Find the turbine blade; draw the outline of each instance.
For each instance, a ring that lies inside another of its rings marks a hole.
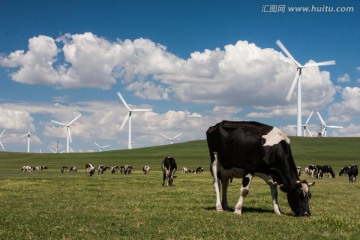
[[[59,125],[66,126],[66,124],[53,120],[50,121]]]
[[[167,136],[161,133],[162,136],[169,139],[170,141],[170,137]]]
[[[319,112],[317,110],[317,114],[320,120],[324,127],[325,129],[327,127],[326,124],[323,119]]]
[[[292,95],[299,77],[300,73],[300,69],[298,69],[293,81],[288,93],[286,99],[288,101],[290,101]]]
[[[5,149],[1,141],[0,144],[3,150],[5,151]]]
[[[333,61],[318,62],[306,64],[305,63],[304,67],[308,67],[321,66],[334,65],[336,64],[335,60],[331,60]]]
[[[172,138],[173,140],[181,135],[181,133]]]
[[[107,145],[103,146],[103,148],[111,147],[109,146],[111,145]]]
[[[1,132],[0,136],[1,138],[6,130],[5,128],[2,133]]]
[[[307,125],[312,116],[314,112],[315,111],[312,111],[307,120],[305,124],[306,128],[307,126]]]
[[[82,116],[82,114],[80,114],[72,120],[68,125],[70,125],[76,121],[76,120]]]
[[[281,42],[280,40],[277,40],[276,43],[285,54],[288,57],[299,67],[303,67],[302,66],[299,62],[298,63],[295,59],[286,48]]]
[[[130,116],[130,111],[126,116],[120,128],[121,131],[124,127]]]
[[[121,100],[125,106],[129,111],[131,111],[130,107],[129,107],[124,99],[120,93],[119,91],[117,94],[118,96]]]
[[[306,127],[307,132],[309,133],[310,137],[312,137],[312,134],[308,127]]]
[[[130,111],[135,112],[148,111],[152,111],[152,109],[134,109]]]
[[[100,144],[99,146],[95,141],[94,143],[97,147],[101,148]]]
[[[327,128],[335,128],[340,129],[344,127],[342,126],[327,126]]]

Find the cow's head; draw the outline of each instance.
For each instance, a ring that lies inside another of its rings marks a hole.
[[[311,197],[310,187],[314,185],[315,183],[316,182],[310,183],[308,183],[304,180],[296,183],[296,185],[287,192],[288,202],[292,210],[295,214],[297,216],[308,216],[308,218],[311,214],[309,206],[309,201]]]

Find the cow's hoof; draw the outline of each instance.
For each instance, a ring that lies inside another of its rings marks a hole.
[[[223,208],[221,207],[216,207],[216,211],[221,212],[223,211]]]
[[[235,209],[234,214],[239,215],[243,214],[242,213],[242,211],[240,210],[236,210]]]

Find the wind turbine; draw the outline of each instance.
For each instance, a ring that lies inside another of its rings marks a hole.
[[[53,120],[51,122],[58,124],[62,126],[65,126],[67,129],[67,145],[66,152],[69,153],[71,148],[70,145],[71,142],[72,144],[71,131],[70,127],[79,117],[80,119],[81,115],[80,113],[77,117],[75,117],[72,121],[67,124],[63,123]]]
[[[298,62],[295,59],[285,47],[281,42],[280,40],[277,40],[276,43],[278,45],[288,58],[289,58],[295,63],[297,67],[297,71],[291,86],[287,95],[286,99],[288,102],[291,98],[293,94],[296,84],[297,82],[297,91],[298,89],[297,96],[297,136],[302,136],[301,129],[302,125],[301,110],[301,80],[302,70],[307,67],[313,67],[317,66],[317,67],[329,65],[334,65],[335,61],[334,60],[330,61],[309,63],[304,65],[302,65]]]
[[[129,122],[129,127],[128,144],[128,149],[132,149],[131,132],[131,120],[132,112],[141,112],[152,111],[152,109],[131,109],[126,102],[120,93],[118,92],[117,94],[125,106],[127,108],[128,112],[120,128],[121,131],[128,120]]]
[[[5,150],[5,149],[1,141],[0,140],[0,144],[3,150],[4,152]],[[0,133],[0,138],[1,138],[6,130],[5,128],[1,134]]]
[[[322,124],[321,135],[322,136],[326,137],[326,134],[327,128],[332,128],[339,129],[344,127],[342,126],[327,126],[325,122],[321,116],[318,110],[317,113],[317,114]]]
[[[27,136],[28,140],[27,138],[27,151],[29,154],[30,150],[30,140],[31,134],[29,129],[28,133],[27,133],[23,135],[22,136],[22,137]]]
[[[305,132],[308,132],[311,138],[312,136],[312,135],[308,127],[308,123],[312,116],[314,112],[315,111],[312,111],[309,116],[305,124],[301,126],[303,126],[303,137],[304,135],[306,138],[307,133]]]
[[[169,137],[161,133],[162,136],[169,139],[170,140],[170,144],[173,144],[173,140],[181,135],[181,133],[177,135],[172,138]]]
[[[98,143],[94,142],[94,144],[98,147],[99,147],[100,150],[98,151],[102,152],[102,149],[109,147],[110,147],[110,145],[100,146]]]

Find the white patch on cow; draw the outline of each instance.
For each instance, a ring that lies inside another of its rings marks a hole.
[[[264,138],[266,141],[264,145],[262,146],[272,146],[279,143],[279,142],[283,140],[290,144],[290,139],[279,129],[275,127],[273,127],[273,128],[267,135],[263,135],[262,138]]]

